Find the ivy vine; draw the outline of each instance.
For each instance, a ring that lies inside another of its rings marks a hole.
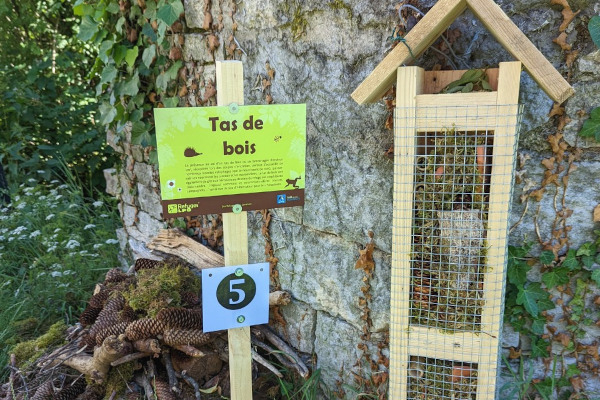
[[[99,104],[98,122],[106,129],[114,132],[123,139],[127,133],[131,133],[131,143],[146,146],[155,146],[154,125],[152,107],[175,107],[179,104],[178,86],[184,85],[184,76],[180,80],[179,73],[183,65],[181,46],[178,35],[184,28],[180,18],[184,11],[182,0],[139,0],[135,1],[121,0],[108,0],[94,1],[78,0],[74,6],[74,14],[82,17],[78,35],[81,40],[86,41],[98,48],[98,54],[89,76],[94,85]],[[150,161],[157,159],[154,151],[150,153]]]

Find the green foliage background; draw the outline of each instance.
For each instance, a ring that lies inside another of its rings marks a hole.
[[[24,177],[44,170],[44,177],[48,180],[53,172],[60,171],[60,163],[64,161],[85,183],[86,187],[93,186],[100,187],[104,185],[102,169],[113,165],[111,149],[106,147],[103,131],[96,121],[96,98],[87,75],[95,54],[92,46],[82,43],[76,36],[78,21],[74,15],[69,1],[43,0],[25,0],[21,1],[1,0],[0,5],[0,109],[0,162],[6,171],[9,184],[15,188]]]

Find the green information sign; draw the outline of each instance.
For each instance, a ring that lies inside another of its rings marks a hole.
[[[293,206],[304,205],[306,134],[306,105],[300,104],[240,106],[233,104],[227,107],[206,107],[162,108],[154,110],[155,118],[161,192],[164,218]]]

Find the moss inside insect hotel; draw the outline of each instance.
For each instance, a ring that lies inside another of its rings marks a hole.
[[[408,398],[416,400],[443,399],[468,400],[475,400],[477,387],[477,364],[464,363],[420,357],[411,357],[408,372],[409,376],[408,381]]]
[[[414,194],[413,243],[412,247],[411,312],[412,323],[449,331],[463,330],[476,331],[481,320],[482,296],[482,278],[485,261],[485,223],[487,216],[488,186],[486,165],[491,139],[487,132],[458,132],[452,127],[439,132],[424,134],[418,138],[422,146],[416,160]]]

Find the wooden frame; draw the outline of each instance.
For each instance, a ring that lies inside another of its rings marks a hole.
[[[390,347],[390,399],[407,400],[409,363],[411,356],[415,356],[478,364],[477,400],[492,400],[496,392],[489,389],[495,386],[504,288],[507,235],[510,200],[510,190],[505,190],[512,185],[512,179],[518,123],[518,101],[521,62],[500,63],[499,70],[491,72],[490,79],[492,86],[499,89],[495,92],[439,95],[429,94],[425,90],[436,90],[455,80],[460,72],[445,72],[425,73],[420,67],[404,67],[397,70],[397,120],[410,121],[408,126],[396,123],[394,130],[395,150],[393,226],[393,236]],[[426,118],[423,107],[436,107],[441,110],[447,107],[454,107],[458,104],[464,105],[466,112],[458,114],[459,120],[468,119],[477,129],[494,130],[494,137],[488,213],[494,217],[488,221],[487,254],[483,284],[484,304],[481,316],[480,331],[449,334],[432,328],[410,325],[410,314],[412,223],[415,158],[418,146],[416,140],[418,131],[436,130],[453,125],[451,120],[435,120],[435,125],[428,125],[419,121]],[[484,119],[477,120],[476,107],[484,104],[496,111]]]
[[[450,25],[454,20],[468,8],[475,14],[492,34],[515,58],[523,63],[525,69],[547,94],[556,102],[561,103],[574,94],[574,90],[563,77],[493,0],[439,0],[412,30],[405,35],[405,44],[399,43],[355,90],[352,94],[352,98],[359,104],[374,102],[381,98],[394,82],[397,68],[404,64],[413,62],[415,57],[419,57]]]

